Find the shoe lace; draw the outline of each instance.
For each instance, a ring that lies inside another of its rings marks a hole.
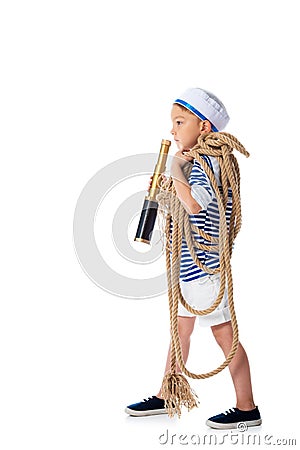
[[[147,399],[145,398],[144,397],[143,402],[147,402],[153,399],[155,397],[153,396],[149,397]]]
[[[235,408],[230,408],[224,412],[224,416],[225,415],[231,414],[235,412]]]

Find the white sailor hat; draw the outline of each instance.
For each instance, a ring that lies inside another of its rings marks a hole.
[[[225,107],[221,101],[213,94],[209,92],[199,88],[189,88],[178,98],[173,102],[183,106],[193,113],[202,120],[208,120],[211,122],[213,131],[220,131],[225,128],[228,123],[230,119]]]

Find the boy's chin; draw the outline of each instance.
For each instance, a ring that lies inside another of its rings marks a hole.
[[[184,152],[189,152],[191,149],[191,147],[188,147],[183,144],[180,142],[175,141],[175,143],[179,151]]]
[[[187,151],[185,148],[185,147],[182,143],[178,142],[176,142],[176,145],[179,151]]]

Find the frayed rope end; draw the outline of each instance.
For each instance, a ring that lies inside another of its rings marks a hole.
[[[192,389],[189,384],[187,380],[182,374],[174,373],[169,373],[164,376],[162,387],[162,397],[165,401],[165,406],[167,410],[169,417],[173,417],[176,413],[180,418],[181,414],[181,407],[184,406],[190,411],[193,407],[198,407],[199,403],[198,398],[196,394]]]

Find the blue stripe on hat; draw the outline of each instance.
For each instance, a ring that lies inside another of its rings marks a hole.
[[[179,99],[176,99],[174,103],[176,103],[180,104],[188,109],[196,115],[201,119],[204,120],[208,120],[209,122],[209,119],[208,119],[195,108],[191,105],[183,100]],[[214,132],[218,132],[218,129],[213,125],[211,121],[210,122],[212,125],[212,129]]]

